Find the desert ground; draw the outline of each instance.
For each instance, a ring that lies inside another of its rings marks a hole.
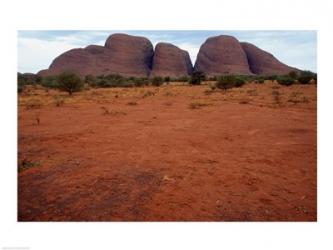
[[[240,88],[234,88],[227,91],[211,90],[208,85],[197,86],[173,85],[155,87],[87,89],[70,97],[67,93],[35,87],[26,88],[18,97],[18,221],[317,221],[317,215],[317,89],[316,85],[293,85],[288,87],[267,81],[263,84],[248,83]]]

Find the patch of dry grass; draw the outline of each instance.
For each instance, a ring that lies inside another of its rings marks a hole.
[[[208,106],[210,106],[213,104],[201,102],[193,102],[189,104],[189,108],[192,109],[197,109]]]

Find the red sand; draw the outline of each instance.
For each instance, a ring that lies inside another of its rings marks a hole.
[[[226,94],[219,92],[210,93],[207,86],[192,87],[188,86],[169,86],[157,88],[121,89],[86,91],[66,100],[63,106],[57,107],[52,104],[44,104],[41,108],[26,109],[25,101],[33,97],[51,98],[53,94],[42,95],[40,91],[28,96],[22,95],[19,100],[18,140],[19,162],[23,160],[33,162],[35,166],[18,173],[18,221],[317,221],[316,146],[316,85],[306,86],[277,87],[273,84],[249,85],[230,91]],[[295,91],[302,94],[308,102],[293,103],[288,99]],[[272,96],[272,91],[280,91],[282,99],[279,104]],[[144,91],[156,94],[144,97]],[[87,95],[94,97],[86,100]],[[41,121],[38,126],[36,117]]]

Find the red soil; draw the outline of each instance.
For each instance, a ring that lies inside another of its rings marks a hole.
[[[37,90],[19,97],[18,138],[19,162],[28,161],[33,166],[18,173],[18,221],[317,221],[316,146],[316,86],[277,87],[273,84],[257,85],[250,84],[238,89],[231,90],[225,94],[217,91],[210,94],[207,86],[192,87],[186,86],[170,86],[155,88],[91,90],[76,94],[73,98],[67,98],[64,105],[59,107],[45,102],[56,94]],[[29,108],[28,100],[37,96],[44,102],[40,108]],[[304,95],[303,101],[293,102],[288,99],[295,91]],[[280,91],[282,100],[276,100],[272,95],[272,91]]]

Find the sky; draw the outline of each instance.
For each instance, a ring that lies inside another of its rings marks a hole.
[[[112,31],[100,30],[51,30],[47,31],[35,30],[18,31],[18,71],[22,73],[36,73],[41,70],[49,67],[55,57],[66,51],[75,48],[83,48],[90,44],[103,45],[108,36],[114,33],[124,33],[132,35],[143,36],[149,39],[154,46],[159,42],[169,42],[189,52],[193,65],[201,45],[208,38],[212,36],[223,35],[231,35],[235,37],[240,41],[249,42],[271,53],[278,59],[284,63],[297,68],[317,72],[317,31],[253,31],[209,30],[188,30],[184,31],[178,30],[171,31],[165,30],[133,30],[129,31],[123,30]]]

